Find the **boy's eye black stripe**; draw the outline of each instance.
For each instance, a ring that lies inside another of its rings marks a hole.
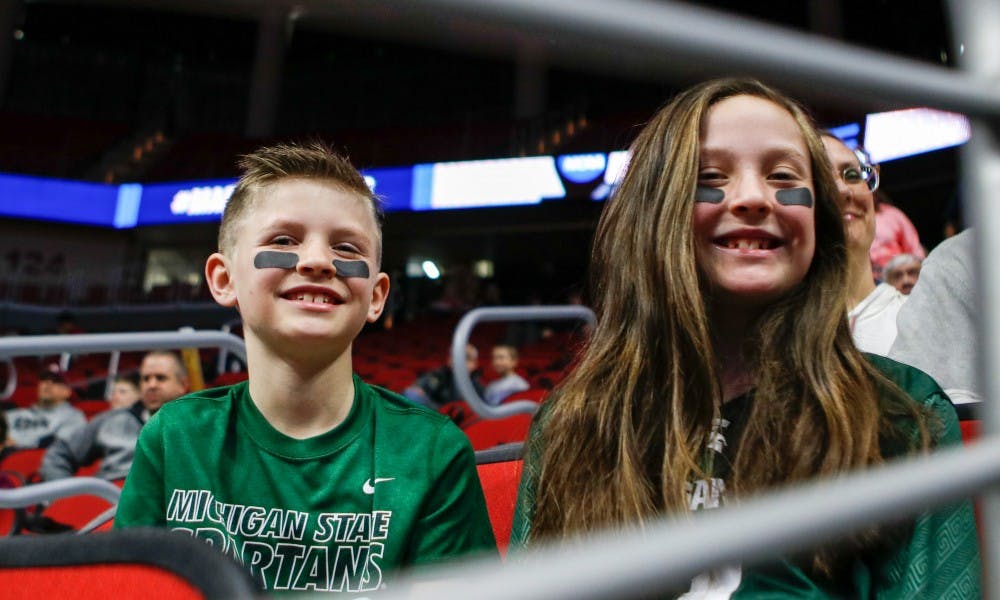
[[[295,268],[298,262],[298,255],[291,252],[269,251],[260,251],[254,258],[254,267],[259,269],[268,268],[276,268],[291,269]]]
[[[297,254],[293,252],[271,251],[264,250],[258,253],[254,258],[254,267],[260,269],[271,268],[294,269],[297,265],[299,258]],[[343,278],[354,277],[369,278],[370,272],[367,263],[359,260],[353,261],[346,261],[334,259],[332,263],[336,270],[336,275]]]

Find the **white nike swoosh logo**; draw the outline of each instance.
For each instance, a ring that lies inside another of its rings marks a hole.
[[[375,478],[374,484],[371,479],[366,480],[363,485],[363,493],[367,495],[372,495],[375,490],[373,485],[382,482],[391,481],[396,478]]]

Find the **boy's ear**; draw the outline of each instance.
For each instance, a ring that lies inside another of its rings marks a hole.
[[[390,283],[388,275],[383,272],[379,272],[375,277],[375,282],[372,293],[372,299],[368,313],[367,322],[374,322],[379,318],[383,311],[390,287]]]
[[[231,271],[228,264],[228,259],[220,253],[216,252],[209,256],[206,262],[205,271],[206,281],[213,297],[218,304],[228,307],[233,307],[237,305],[237,299],[231,276]]]

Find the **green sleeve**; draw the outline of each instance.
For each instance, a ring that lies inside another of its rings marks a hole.
[[[114,522],[114,528],[138,526],[166,526],[166,510],[164,496],[164,445],[160,419],[155,416],[141,429],[132,465],[127,476],[119,502]]]
[[[874,596],[888,600],[908,598],[963,599],[982,598],[979,544],[972,502],[967,500],[945,506],[937,511],[922,514],[916,519],[912,536],[888,564]],[[938,390],[924,398],[923,402],[940,420],[936,444],[941,447],[961,444],[961,434],[955,410],[945,394]]]
[[[543,414],[547,405],[543,405],[542,409],[538,412],[532,422],[525,446],[524,461],[512,525],[509,547],[509,552],[515,552],[527,545],[534,513],[537,486],[540,475],[540,466],[539,462],[542,447],[541,424]]]
[[[439,473],[432,482],[427,497],[423,500],[421,512],[408,551],[408,563],[413,565],[434,563],[461,556],[480,553],[498,554],[475,462],[475,456],[468,438],[448,421],[439,431],[432,455]]]

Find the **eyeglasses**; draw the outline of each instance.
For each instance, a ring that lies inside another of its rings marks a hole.
[[[862,165],[857,167],[851,166],[845,168],[839,174],[840,178],[848,185],[855,185],[864,184],[869,191],[873,192],[878,188],[879,180],[877,172],[873,167]]]

